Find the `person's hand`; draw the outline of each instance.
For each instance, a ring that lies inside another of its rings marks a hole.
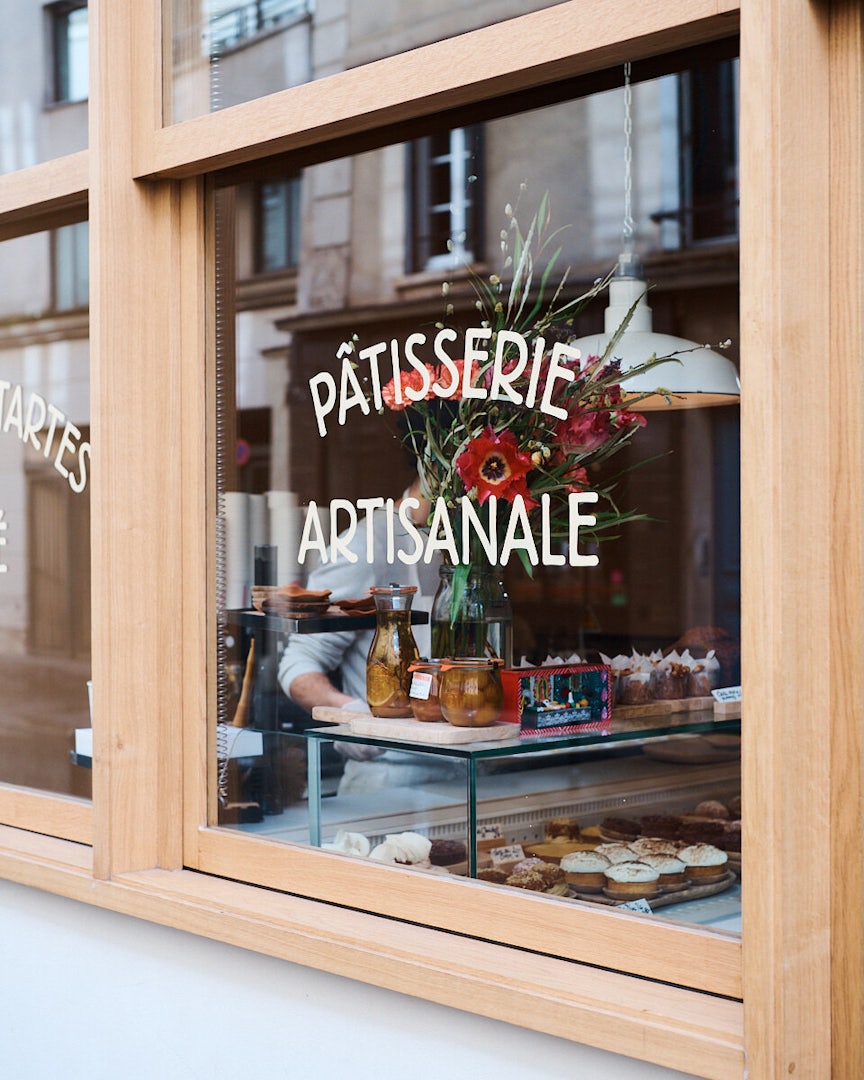
[[[376,747],[360,743],[356,743],[334,742],[334,748],[339,755],[347,759],[358,761],[370,761],[375,759],[380,756],[385,752],[383,748]]]
[[[333,747],[339,755],[347,759],[358,761],[368,761],[373,760],[384,753],[383,749],[359,743],[352,743],[336,742]],[[367,702],[354,697],[343,704],[340,708],[347,713],[370,713]]]
[[[369,706],[365,700],[357,698],[353,698],[340,705],[341,709],[349,713],[370,713]]]

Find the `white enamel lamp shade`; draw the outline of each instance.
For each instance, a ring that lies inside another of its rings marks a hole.
[[[621,361],[622,387],[627,395],[652,394],[637,404],[640,410],[667,408],[691,408],[738,403],[740,396],[740,382],[734,364],[727,358],[708,348],[682,338],[652,331],[652,310],[645,299],[647,288],[638,258],[629,253],[620,256],[616,272],[609,283],[609,303],[605,312],[605,333],[585,336],[568,343],[581,351],[582,357],[603,356],[610,342],[632,307],[636,305],[627,329],[613,348],[610,357]],[[649,371],[627,376],[628,370],[642,366],[654,356],[672,358],[652,367]]]

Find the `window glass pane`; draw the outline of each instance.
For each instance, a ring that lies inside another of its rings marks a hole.
[[[542,8],[553,6],[556,0],[499,0],[493,5],[478,6],[435,0],[345,0],[335,3],[306,0],[164,0],[173,61],[173,76],[166,122],[176,122],[262,96]]]
[[[672,247],[663,212],[680,206],[690,158],[679,109],[679,73],[633,86],[631,156],[626,153],[626,98],[621,88],[451,132],[419,132],[416,140],[303,170],[297,271],[266,294],[251,281],[255,187],[226,185],[218,193],[219,489],[220,690],[219,823],[288,842],[334,845],[358,856],[425,864],[429,849],[454,872],[499,881],[535,851],[556,869],[508,882],[588,904],[642,894],[658,915],[735,931],[740,919],[740,762],[735,700],[715,715],[714,688],[734,699],[740,676],[738,397],[734,362],[739,290],[734,240],[700,252],[697,271],[684,240]],[[474,657],[474,669],[443,665],[411,681],[420,710],[436,714],[435,687],[444,721],[415,720],[385,650],[368,666],[374,618],[334,610],[333,601],[367,601],[370,585],[413,586],[414,637],[421,657]],[[560,856],[624,838],[693,851],[683,880],[663,882],[634,850],[636,882],[561,880]],[[626,363],[646,363],[654,351],[683,358],[649,374],[652,401],[639,400]],[[610,303],[609,332],[617,330],[637,300],[630,328],[601,363],[596,338]],[[652,313],[630,257],[607,288],[601,277],[635,251],[645,263]],[[476,664],[491,650],[507,662],[501,676]],[[431,508],[412,504],[418,465]],[[680,367],[710,402],[673,383]],[[583,513],[610,525],[596,534],[577,527]],[[704,79],[705,107],[722,91],[722,79]],[[690,373],[695,342],[717,343]],[[505,722],[473,731],[468,722],[500,714]],[[365,711],[334,732],[319,725]],[[481,374],[463,381],[470,349]],[[438,567],[470,561],[478,574]],[[703,365],[715,368],[727,382],[717,387]],[[407,397],[397,397],[394,359]]]
[[[4,61],[0,68],[0,172],[7,173],[87,148],[87,69],[88,35],[86,4],[74,3],[53,4],[46,7],[17,0],[7,0],[4,6]]]
[[[51,262],[57,238],[41,233],[0,243],[0,264],[5,284],[0,297],[0,621],[0,661],[3,691],[0,697],[0,781],[48,791],[90,797],[90,721],[88,699],[90,672],[90,528],[89,505],[90,441],[88,320],[84,293],[75,312],[58,318]]]

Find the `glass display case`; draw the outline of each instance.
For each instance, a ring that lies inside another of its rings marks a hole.
[[[606,729],[578,734],[521,734],[517,723],[500,723],[486,729],[459,729],[445,723],[382,720],[367,714],[320,706],[302,718],[285,712],[291,705],[273,677],[287,633],[299,631],[284,620],[251,612],[233,612],[230,620],[258,642],[259,676],[246,727],[221,724],[224,788],[220,824],[284,842],[318,847],[349,856],[410,866],[428,872],[475,878],[503,886],[524,861],[560,866],[564,855],[612,843],[668,839],[670,826],[676,831],[675,848],[712,841],[724,851],[724,865],[715,880],[660,890],[651,898],[616,899],[569,884],[543,890],[563,900],[621,904],[668,917],[730,930],[740,930],[740,833],[733,818],[740,817],[740,721],[731,709],[711,705],[638,717],[625,708],[614,710]],[[332,629],[306,620],[301,632]]]

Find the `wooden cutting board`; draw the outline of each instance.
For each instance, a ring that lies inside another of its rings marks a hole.
[[[428,722],[418,721],[413,718],[377,718],[368,713],[351,713],[343,709],[322,706],[313,708],[313,719],[348,726],[355,735],[441,745],[480,743],[519,738],[519,726],[513,723],[499,722],[487,727],[467,728],[457,727],[445,722]]]

